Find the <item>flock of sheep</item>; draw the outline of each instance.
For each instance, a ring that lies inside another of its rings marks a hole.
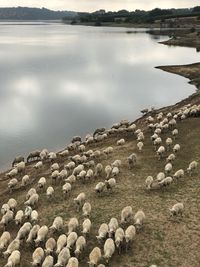
[[[93,135],[87,135],[84,142],[76,135],[66,149],[59,153],[49,152],[45,149],[32,152],[28,155],[26,164],[23,157],[19,156],[14,159],[11,170],[5,176],[9,178],[8,189],[11,195],[18,188],[25,189],[32,181],[32,177],[26,173],[27,164],[35,162],[33,167],[38,173],[42,172],[44,167],[51,163],[48,177],[40,177],[36,186],[29,189],[24,200],[24,209],[18,209],[18,203],[14,198],[10,198],[7,203],[2,204],[1,212],[2,216],[0,224],[3,228],[3,232],[0,238],[0,250],[7,259],[6,267],[16,267],[20,265],[23,247],[29,245],[32,250],[32,261],[26,266],[59,267],[78,267],[84,258],[92,223],[90,216],[93,211],[91,203],[87,201],[87,197],[84,192],[80,192],[77,197],[73,199],[74,206],[84,219],[82,225],[77,217],[70,218],[67,225],[61,216],[56,216],[51,226],[38,224],[40,215],[37,209],[41,194],[45,193],[47,198],[51,200],[55,193],[55,187],[60,189],[65,200],[73,189],[74,184],[78,182],[85,183],[92,181],[97,177],[104,177],[104,179],[96,184],[94,191],[100,196],[107,192],[111,195],[119,183],[118,177],[122,163],[119,159],[104,167],[101,163],[96,162],[101,156],[109,160],[109,155],[115,153],[114,148],[109,146],[103,150],[87,149],[91,145],[96,146],[97,142],[102,142],[110,136],[125,133],[129,133],[136,138],[138,151],[142,153],[145,138],[144,131],[137,128],[136,124],[124,120],[114,125],[109,129],[102,128],[95,131]],[[163,187],[170,186],[173,181],[183,178],[186,172],[182,169],[178,170],[172,175],[173,162],[178,156],[181,146],[176,141],[179,134],[177,127],[178,122],[192,116],[200,116],[200,105],[187,105],[172,113],[165,114],[161,112],[155,116],[151,115],[146,118],[147,128],[152,131],[151,140],[159,161],[166,159],[166,164],[156,178],[150,176],[146,177],[145,185],[147,190],[158,190]],[[135,240],[135,235],[142,230],[145,219],[145,214],[143,210],[139,210],[134,214],[131,206],[125,206],[121,212],[119,219],[112,217],[109,222],[105,222],[100,225],[96,236],[97,246],[92,249],[87,257],[89,267],[105,267],[114,256],[116,251],[120,254],[127,251]],[[172,216],[182,215],[184,210],[184,203],[176,203],[169,209]],[[138,160],[137,154],[133,153],[127,157],[126,163],[132,171],[137,164]],[[7,226],[14,221],[18,230],[14,239],[7,230]],[[186,171],[191,175],[197,170],[198,162],[194,159],[189,165]],[[120,147],[126,144],[125,138],[120,138],[115,145]],[[162,141],[162,133],[169,133],[169,137]],[[66,162],[62,168],[58,162]],[[52,185],[47,186],[49,178]]]

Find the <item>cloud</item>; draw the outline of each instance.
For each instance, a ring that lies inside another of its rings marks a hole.
[[[0,0],[0,7],[19,6],[40,7],[44,7],[56,10],[65,10],[88,11],[92,11],[97,10],[103,8],[107,10],[116,10],[125,9],[129,10],[142,9],[147,10],[152,9],[156,7],[166,8],[191,7],[199,5],[199,0],[175,0],[177,1],[171,0],[154,0],[156,1],[148,0],[118,0],[17,0]]]

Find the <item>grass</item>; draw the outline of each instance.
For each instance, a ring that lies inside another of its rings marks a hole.
[[[110,137],[105,141],[95,146],[91,145],[87,149],[98,149],[102,150],[108,146],[113,146],[115,152],[107,158],[101,156],[95,163],[101,162],[105,168],[105,166],[112,163],[115,159],[122,159],[122,165],[120,174],[117,178],[117,187],[111,195],[106,193],[99,197],[95,194],[94,189],[95,185],[100,181],[105,180],[105,175],[84,184],[79,181],[74,184],[71,194],[68,198],[64,199],[61,192],[62,185],[54,186],[55,190],[55,196],[53,200],[49,201],[46,197],[45,192],[40,192],[40,197],[38,206],[39,218],[39,224],[51,225],[55,216],[62,216],[66,222],[72,217],[77,217],[82,225],[83,219],[80,212],[77,212],[73,203],[73,198],[77,196],[80,192],[85,192],[88,200],[92,206],[91,220],[92,222],[92,229],[87,241],[87,248],[85,252],[84,257],[80,264],[83,267],[87,266],[88,256],[90,252],[94,247],[99,245],[95,237],[101,223],[108,222],[113,217],[120,218],[120,212],[126,205],[131,205],[135,213],[139,209],[143,209],[146,215],[146,221],[143,228],[137,235],[134,244],[127,253],[123,252],[120,256],[116,252],[109,265],[109,267],[147,267],[153,264],[164,267],[174,266],[189,267],[199,267],[200,263],[199,245],[200,229],[199,223],[200,219],[200,169],[198,166],[198,172],[190,178],[187,174],[185,178],[165,189],[147,192],[144,186],[144,182],[147,176],[151,175],[155,177],[157,173],[164,170],[165,160],[158,161],[150,140],[151,133],[147,130],[143,118],[137,121],[137,127],[144,129],[145,137],[143,153],[138,153],[136,146],[136,139],[132,134],[128,133]],[[181,145],[181,149],[173,165],[173,172],[181,168],[186,169],[189,163],[193,160],[199,160],[200,156],[200,141],[199,137],[200,129],[200,117],[196,118],[190,118],[178,124],[179,133],[176,142]],[[28,164],[25,172],[30,175],[32,180],[31,184],[24,188],[19,188],[11,194],[8,193],[7,186],[8,180],[5,180],[5,174],[0,174],[0,203],[2,204],[8,201],[9,197],[14,197],[18,203],[18,209],[24,208],[25,195],[28,189],[36,185],[40,177],[45,176],[50,186],[51,182],[49,168],[51,164],[46,164],[41,172],[33,169],[33,164]],[[168,208],[178,201],[183,201],[185,205],[185,212],[183,218],[171,219],[169,217]],[[31,256],[34,249],[23,244],[21,267],[26,267],[30,266]],[[129,170],[126,160],[127,156],[134,152],[138,154],[138,161],[137,165],[134,169]],[[7,229],[14,238],[19,228],[12,223]],[[119,147],[116,145],[116,141],[122,137],[126,140],[125,146]],[[162,134],[163,141],[170,136],[170,132]],[[0,266],[4,266],[6,260],[0,257]],[[59,161],[61,167],[69,161]],[[177,109],[176,105],[167,109]],[[195,102],[200,103],[199,95]],[[172,152],[170,150],[166,156]]]

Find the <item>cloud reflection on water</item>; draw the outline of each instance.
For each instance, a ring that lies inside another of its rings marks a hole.
[[[195,50],[184,48],[170,48],[157,44],[155,40],[145,33],[131,34],[126,34],[126,29],[122,29],[75,27],[55,25],[47,26],[0,26],[0,78],[1,82],[0,97],[0,167],[4,167],[17,154],[26,154],[33,149],[46,147],[50,149],[57,149],[63,147],[72,136],[77,134],[84,135],[98,127],[108,126],[121,119],[126,118],[133,120],[138,116],[140,109],[153,105],[158,107],[174,103],[194,91],[193,87],[188,85],[183,78],[154,69],[155,65],[191,63],[197,60]]]

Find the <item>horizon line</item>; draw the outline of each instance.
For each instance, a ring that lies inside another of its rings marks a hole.
[[[128,12],[132,12],[136,10],[146,11],[150,11],[154,9],[159,8],[163,10],[178,9],[176,10],[181,9],[191,9],[195,7],[195,6],[188,7],[184,7],[174,8],[176,7],[164,8],[156,7],[152,9],[141,9],[137,8],[133,10],[124,9],[112,10],[107,10],[103,8],[97,9],[93,11],[79,11],[75,10],[57,9],[56,10],[54,9],[43,7],[39,7],[23,6],[0,6],[0,8],[29,8],[42,9],[46,9],[51,11],[60,12],[73,12],[80,13],[82,12],[87,13],[91,13],[101,10],[105,10],[107,12],[117,12],[121,10],[127,10]]]

